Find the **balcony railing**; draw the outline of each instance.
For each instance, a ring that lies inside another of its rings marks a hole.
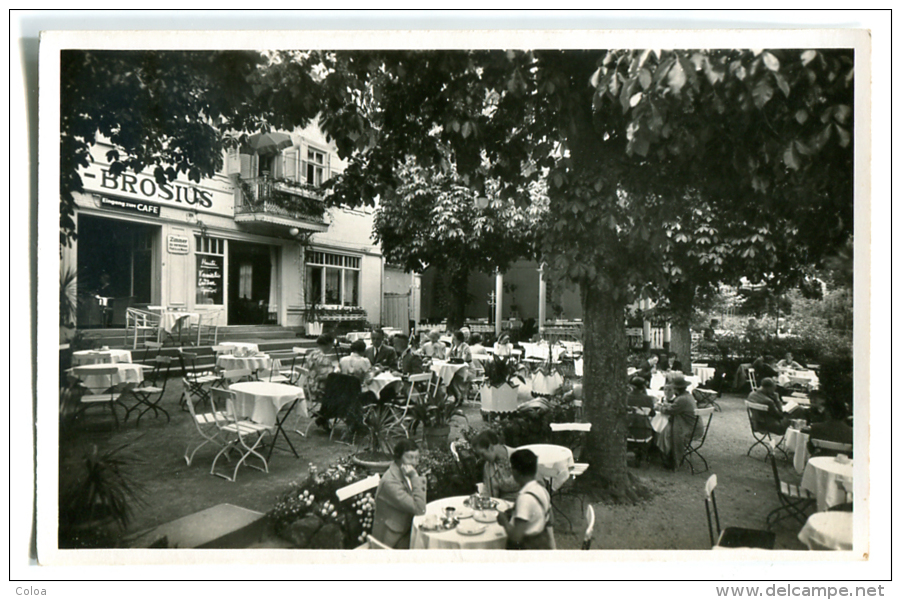
[[[239,179],[240,198],[235,207],[236,215],[255,213],[320,224],[325,223],[325,209],[322,192],[315,187],[305,184],[263,176],[263,177]]]

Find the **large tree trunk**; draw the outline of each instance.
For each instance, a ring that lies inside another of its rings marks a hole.
[[[620,297],[614,298],[612,294],[582,287],[582,299],[584,324],[583,341],[584,346],[583,411],[592,428],[582,455],[590,465],[586,477],[600,480],[615,499],[633,499],[632,482],[627,469],[626,450],[626,408],[627,386],[626,378],[628,347],[625,331],[625,301]]]
[[[670,351],[675,353],[677,358],[682,364],[683,371],[691,375],[691,335],[690,324],[692,315],[695,292],[695,287],[688,282],[671,286],[669,300],[672,313],[671,320],[671,338]]]
[[[465,320],[465,314],[468,298],[468,288],[469,270],[457,270],[448,273],[447,288],[449,297],[447,317],[448,330],[451,331],[461,328],[464,324]]]

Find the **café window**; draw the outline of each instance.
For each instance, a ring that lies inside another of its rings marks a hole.
[[[326,164],[325,165],[326,158],[325,153],[321,151],[312,148],[308,148],[306,158],[304,162],[304,170],[305,182],[310,185],[319,186],[323,184]]]
[[[222,305],[224,301],[224,286],[223,281],[225,249],[225,241],[222,239],[195,235],[196,273],[196,285],[195,304],[205,304]]]
[[[306,304],[315,304],[349,306],[359,306],[359,283],[361,258],[357,256],[343,255],[313,251],[307,253],[306,264]]]

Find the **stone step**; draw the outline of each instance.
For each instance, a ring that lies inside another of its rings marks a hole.
[[[226,503],[220,504],[162,525],[136,538],[128,546],[132,548],[162,547],[186,549],[202,548],[215,549],[245,549],[262,543],[267,539],[265,514]]]

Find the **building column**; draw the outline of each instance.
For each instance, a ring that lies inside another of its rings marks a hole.
[[[499,336],[502,329],[503,299],[503,273],[496,271],[496,292],[495,315],[495,335]]]
[[[642,347],[644,352],[648,352],[650,350],[651,342],[651,323],[649,319],[643,317],[642,336]],[[645,299],[639,300],[639,307],[643,312],[649,309],[649,301]]]
[[[546,318],[546,300],[547,290],[545,274],[546,263],[542,263],[539,267],[539,292],[538,315],[538,323],[539,335],[543,336],[545,328]]]
[[[668,352],[670,351],[671,339],[671,325],[669,321],[667,321],[664,326],[663,339],[663,346],[665,351]]]

